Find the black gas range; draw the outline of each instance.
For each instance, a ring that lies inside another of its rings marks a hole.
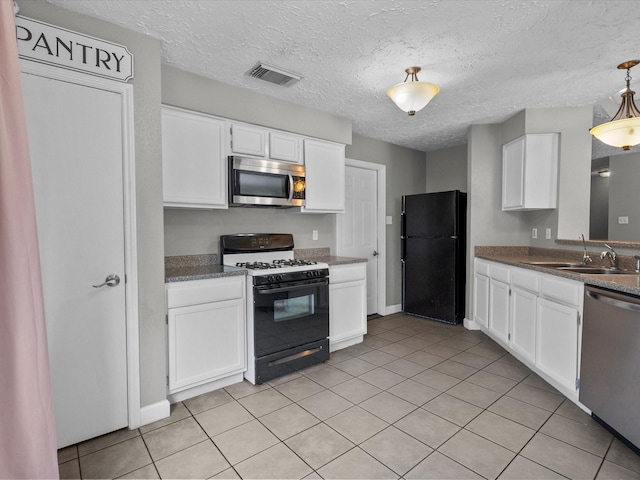
[[[295,259],[293,253],[294,243],[292,234],[234,234],[220,237],[223,265],[246,268],[251,281],[247,289],[248,367],[244,377],[255,385],[314,364],[325,361],[329,358],[329,274],[328,265],[312,261]]]

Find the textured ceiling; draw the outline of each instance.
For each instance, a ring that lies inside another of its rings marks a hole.
[[[151,36],[162,41],[162,62],[220,81],[346,117],[353,122],[353,132],[426,152],[466,143],[466,128],[471,124],[500,122],[525,107],[596,106],[596,124],[609,119],[601,107],[612,94],[618,104],[617,92],[624,87],[624,72],[615,68],[619,62],[640,57],[638,46],[639,3],[635,1],[503,0],[433,1],[353,0],[47,0],[56,5],[102,19]],[[410,117],[396,107],[385,94],[387,88],[404,80],[404,68],[414,65],[422,67],[420,79],[438,84],[442,90],[425,109]],[[247,72],[258,60],[299,73],[305,78],[291,87],[281,87],[245,76]],[[594,141],[594,157],[621,152],[605,148]],[[640,66],[634,73],[640,81]]]

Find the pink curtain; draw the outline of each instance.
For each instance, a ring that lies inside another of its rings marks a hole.
[[[32,181],[15,32],[13,5],[12,0],[0,0],[0,478],[58,478],[56,440],[45,322]]]

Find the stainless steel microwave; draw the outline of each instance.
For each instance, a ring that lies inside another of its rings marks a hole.
[[[244,157],[233,156],[229,158],[229,206],[236,206],[291,207],[304,205],[306,184],[305,179],[305,170],[303,165]]]

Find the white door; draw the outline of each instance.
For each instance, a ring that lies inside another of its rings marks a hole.
[[[44,297],[58,445],[62,447],[127,426],[127,382],[123,178],[123,134],[121,96],[117,93],[23,72],[22,79],[34,184]],[[116,275],[121,280],[117,286],[92,287],[103,283],[108,275]]]
[[[367,315],[377,313],[378,302],[377,281],[378,272],[377,211],[377,171],[348,165],[346,169],[345,180],[345,213],[339,214],[337,220],[340,224],[341,237],[340,254],[346,256],[367,258]]]

